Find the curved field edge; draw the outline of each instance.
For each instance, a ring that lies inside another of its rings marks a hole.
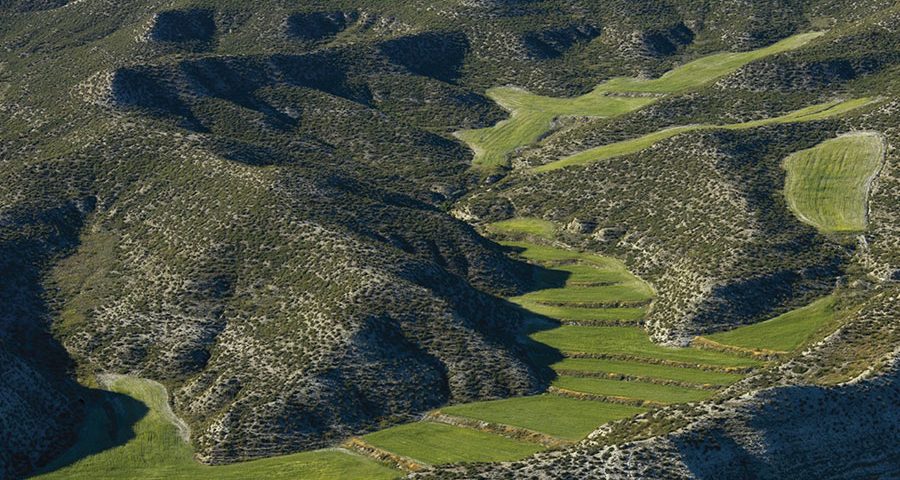
[[[561,117],[615,117],[629,113],[656,102],[665,95],[679,93],[705,85],[737,70],[748,63],[775,54],[800,48],[825,32],[809,32],[795,35],[765,47],[745,52],[725,52],[701,57],[673,69],[656,79],[644,79],[617,77],[598,85],[589,93],[575,97],[550,97],[534,94],[517,87],[508,86],[490,88],[486,95],[510,113],[509,118],[489,127],[479,129],[458,131],[453,134],[467,144],[474,153],[473,167],[494,168],[506,165],[509,155],[517,149],[537,142],[553,128],[553,121]]]
[[[833,294],[817,300],[806,306],[793,310],[774,318],[765,321],[701,337],[719,344],[754,351],[785,353],[798,348],[803,345],[818,332],[825,330],[831,330],[836,320],[836,312],[835,307],[837,299]]]
[[[183,431],[173,419],[165,387],[157,382],[137,377],[117,376],[106,380],[108,390],[99,401],[88,406],[88,413],[75,445],[59,458],[43,469],[35,478],[43,480],[64,479],[99,478],[101,471],[103,478],[130,479],[182,479],[213,478],[225,480],[250,478],[323,480],[338,478],[362,478],[376,480],[398,479],[400,472],[368,458],[340,449],[325,449],[220,466],[203,465],[194,460],[192,447],[183,438]]]
[[[784,166],[786,173],[784,193],[788,206],[797,218],[825,233],[850,232],[860,232],[866,230],[868,213],[868,198],[871,185],[884,163],[886,147],[883,135],[875,132],[853,132],[822,142],[812,148],[796,152],[785,159]]]
[[[672,127],[635,138],[592,148],[552,162],[533,168],[533,172],[544,173],[573,166],[585,165],[598,161],[605,160],[638,152],[648,148],[659,142],[683,133],[717,129],[734,130],[741,130],[776,124],[797,123],[827,119],[841,115],[876,102],[871,96],[843,101],[837,100],[814,105],[793,111],[781,116],[759,120],[734,124],[712,125],[707,124],[689,125]]]

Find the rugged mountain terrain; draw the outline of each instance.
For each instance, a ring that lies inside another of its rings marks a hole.
[[[628,420],[570,449],[511,465],[435,471],[427,475],[559,477],[600,469],[613,477],[661,476],[714,478],[735,461],[771,476],[817,475],[821,452],[853,442],[845,475],[894,475],[897,451],[868,452],[868,438],[896,436],[896,287],[900,257],[897,181],[900,9],[890,1],[510,1],[468,0],[259,2],[62,0],[0,2],[0,427],[0,477],[19,478],[51,460],[70,445],[96,390],[95,373],[129,374],[158,380],[170,389],[174,411],[190,425],[196,456],[205,463],[227,463],[332,445],[348,436],[397,423],[444,404],[540,392],[548,381],[518,341],[523,310],[496,297],[524,294],[532,270],[480,235],[484,224],[515,217],[537,217],[557,224],[554,241],[573,248],[618,256],[658,292],[645,325],[657,342],[685,345],[695,336],[769,318],[851,284],[856,308],[837,333],[774,370],[756,374],[731,387],[735,398],[709,407],[671,407],[652,414],[680,419],[678,432],[617,446],[642,420]],[[515,150],[508,166],[489,172],[471,168],[472,152],[452,132],[492,126],[508,114],[484,94],[487,88],[510,84],[544,95],[575,95],[615,76],[656,77],[676,65],[712,52],[756,49],[801,31],[828,31],[805,47],[750,63],[710,85],[666,98],[618,118],[560,118],[539,143]],[[889,149],[868,201],[868,230],[858,235],[825,235],[796,220],[784,202],[784,157],[855,129],[881,133]],[[874,101],[849,115],[801,123],[686,133],[612,160],[540,174],[530,168],[590,148],[680,125],[737,123],[768,118],[837,98],[871,97]],[[786,425],[824,439],[813,453]],[[828,420],[816,426],[803,423],[816,414]],[[858,378],[846,386],[816,387]]]

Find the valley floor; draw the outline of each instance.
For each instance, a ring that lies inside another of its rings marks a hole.
[[[610,258],[525,242],[506,242],[511,253],[533,264],[535,291],[510,300],[530,313],[531,321],[521,339],[537,364],[545,366],[552,385],[541,395],[453,405],[426,414],[421,421],[392,427],[345,441],[341,447],[221,466],[206,466],[195,462],[181,426],[171,412],[164,386],[152,381],[122,376],[104,378],[110,393],[93,406],[76,445],[44,470],[41,479],[83,478],[103,471],[112,478],[196,478],[201,475],[228,478],[392,478],[431,466],[457,463],[511,461],[580,441],[602,424],[634,416],[665,405],[706,400],[753,369],[763,366],[770,353],[801,344],[808,336],[828,322],[831,302],[829,298],[771,321],[716,335],[687,349],[654,345],[640,326],[640,320],[653,298],[652,288],[626,270],[621,262]]]

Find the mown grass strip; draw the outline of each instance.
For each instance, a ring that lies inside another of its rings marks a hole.
[[[492,462],[517,460],[531,455],[543,449],[540,445],[513,439],[491,433],[434,422],[422,421],[397,426],[375,432],[362,437],[367,443],[396,454],[433,465],[462,462]]]
[[[527,217],[519,217],[493,223],[488,226],[488,230],[498,233],[508,235],[530,235],[547,238],[552,237],[557,227],[551,222],[537,218]]]
[[[640,304],[645,303],[652,298],[652,292],[643,282],[631,282],[627,284],[622,284],[575,288],[571,287],[546,289],[528,293],[522,296],[509,299],[513,301],[522,301],[528,303],[535,303],[551,305],[579,304],[584,305],[617,305]]]
[[[803,108],[778,117],[735,124],[713,125],[688,125],[669,128],[638,137],[597,147],[580,152],[559,160],[536,167],[531,171],[538,173],[544,173],[573,166],[585,165],[596,162],[635,153],[645,149],[659,142],[683,133],[715,129],[738,130],[754,128],[767,125],[811,121],[825,119],[843,114],[873,102],[872,98],[862,98],[843,101],[832,101]]]
[[[705,336],[710,339],[721,344],[734,346],[751,350],[758,350],[762,349],[779,352],[787,352],[797,349],[805,343],[817,332],[833,323],[835,319],[835,296],[827,296],[808,305],[763,322]]]
[[[184,479],[213,478],[226,480],[254,478],[279,479],[305,479],[364,478],[377,480],[399,478],[400,472],[368,458],[338,449],[328,449],[269,458],[222,466],[207,466],[194,461],[191,446],[184,441],[170,416],[165,388],[158,383],[143,378],[121,377],[111,383],[108,388],[117,394],[109,394],[102,401],[90,406],[87,419],[80,431],[76,445],[41,471],[46,473],[35,477],[42,479],[82,479],[86,478],[145,479]],[[115,419],[108,416],[109,412],[115,413]]]
[[[547,305],[528,301],[519,296],[510,300],[527,310],[539,315],[570,322],[581,322],[585,324],[609,325],[624,324],[636,324],[644,317],[646,310],[642,307],[627,307],[593,308]]]
[[[612,356],[618,355],[638,358],[657,359],[690,364],[698,364],[725,367],[746,367],[761,364],[757,360],[724,353],[693,348],[679,348],[662,346],[653,343],[642,329],[634,327],[593,327],[564,325],[556,328],[535,332],[530,335],[533,340],[546,344],[563,352],[585,353]]]
[[[617,267],[605,268],[595,265],[572,264],[570,265],[560,265],[549,268],[536,269],[535,279],[538,286],[545,288],[550,288],[562,285],[569,287],[596,286],[627,282],[635,280],[633,275]]]
[[[798,48],[819,36],[821,31],[795,35],[769,46],[748,52],[715,54],[700,58],[676,68],[657,79],[651,80],[628,78],[615,78],[597,86],[591,92],[577,97],[561,98],[536,95],[516,87],[498,87],[487,90],[486,95],[510,112],[509,118],[491,127],[456,132],[456,136],[468,144],[475,154],[473,166],[484,168],[494,168],[507,164],[509,155],[520,147],[535,143],[551,129],[553,120],[565,116],[595,117],[616,117],[639,109],[656,101],[664,94],[676,93],[701,86],[730,73],[750,62],[774,54]],[[619,95],[622,93],[643,93],[643,95]]]
[[[562,262],[567,263],[582,262],[590,266],[604,270],[621,272],[631,278],[636,278],[630,273],[622,262],[616,259],[604,256],[568,250],[560,248],[519,241],[503,241],[499,244],[507,247],[515,254],[523,259],[538,263],[554,265]]]
[[[628,417],[645,411],[645,409],[631,406],[568,398],[547,394],[457,405],[441,409],[447,414],[529,429],[569,440],[578,441],[604,423]]]
[[[675,68],[656,79],[642,79],[623,77],[614,78],[597,87],[598,91],[613,92],[676,93],[707,84],[717,79],[734,72],[743,66],[753,61],[779,53],[799,48],[816,38],[824,34],[824,32],[810,32],[792,36],[768,46],[747,52],[724,52],[703,57]]]
[[[709,390],[690,388],[678,386],[627,380],[629,381],[586,377],[562,376],[553,381],[553,386],[567,390],[611,397],[620,397],[628,399],[644,400],[659,403],[680,403],[700,401],[710,397],[715,393]]]
[[[696,369],[629,361],[582,358],[566,358],[551,365],[551,368],[558,372],[563,372],[567,375],[590,375],[595,374],[616,375],[673,381],[689,384],[725,386],[741,379],[741,375]]]
[[[868,196],[872,180],[884,163],[885,147],[881,134],[866,132],[861,132],[841,136],[821,143],[812,148],[794,153],[785,160],[784,167],[787,171],[784,194],[790,209],[798,218],[824,232],[860,232],[866,230]]]

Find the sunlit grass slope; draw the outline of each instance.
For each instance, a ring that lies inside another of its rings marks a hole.
[[[813,148],[797,152],[787,158],[784,165],[787,172],[784,193],[789,207],[798,218],[824,232],[857,232],[865,230],[867,222],[867,200],[871,182],[883,163],[885,148],[881,134],[863,132],[844,135],[821,143]]]
[[[537,396],[513,398],[501,400],[463,404],[445,408],[440,411],[448,414],[523,428],[570,440],[579,440],[603,423],[628,417],[646,411],[643,408],[618,404],[576,399],[546,394]]]
[[[463,462],[485,462],[508,461],[524,458],[543,449],[540,445],[521,441],[486,432],[426,421],[406,424],[373,433],[362,437],[367,443],[399,455],[428,464],[439,464]]]
[[[631,139],[613,143],[589,149],[559,160],[542,165],[533,169],[534,172],[542,173],[578,165],[584,165],[641,151],[659,142],[683,133],[704,130],[724,129],[729,130],[740,130],[775,124],[802,122],[819,120],[837,116],[873,102],[872,98],[860,98],[843,101],[833,101],[802,108],[778,117],[734,124],[714,125],[688,125],[669,128]]]
[[[490,168],[505,165],[510,154],[519,148],[536,142],[551,129],[553,120],[562,117],[570,116],[593,117],[615,117],[637,110],[658,100],[662,94],[676,93],[704,85],[733,71],[750,62],[771,55],[800,47],[819,36],[821,32],[812,32],[793,36],[769,46],[748,52],[715,54],[700,58],[676,68],[657,79],[651,80],[627,78],[614,78],[598,86],[592,91],[582,96],[567,98],[549,97],[533,94],[517,87],[498,87],[487,90],[487,95],[511,113],[509,118],[491,127],[474,130],[459,131],[455,134],[475,151],[474,166]],[[628,93],[639,93],[644,95],[622,95]]]
[[[165,387],[153,381],[130,377],[120,377],[111,382],[109,389],[124,396],[110,396],[105,405],[93,405],[73,447],[44,470],[52,472],[36,477],[43,480],[58,479],[177,479],[192,480],[205,478],[226,480],[255,478],[268,480],[289,479],[320,480],[342,478],[370,479],[377,480],[398,478],[400,473],[368,458],[337,449],[321,450],[221,466],[207,466],[194,461],[191,447],[180,435],[168,405]]]
[[[800,347],[815,333],[832,322],[835,314],[835,299],[832,295],[820,299],[804,307],[789,312],[772,319],[762,322],[706,336],[709,339],[721,344],[734,346],[747,349],[786,352]]]

